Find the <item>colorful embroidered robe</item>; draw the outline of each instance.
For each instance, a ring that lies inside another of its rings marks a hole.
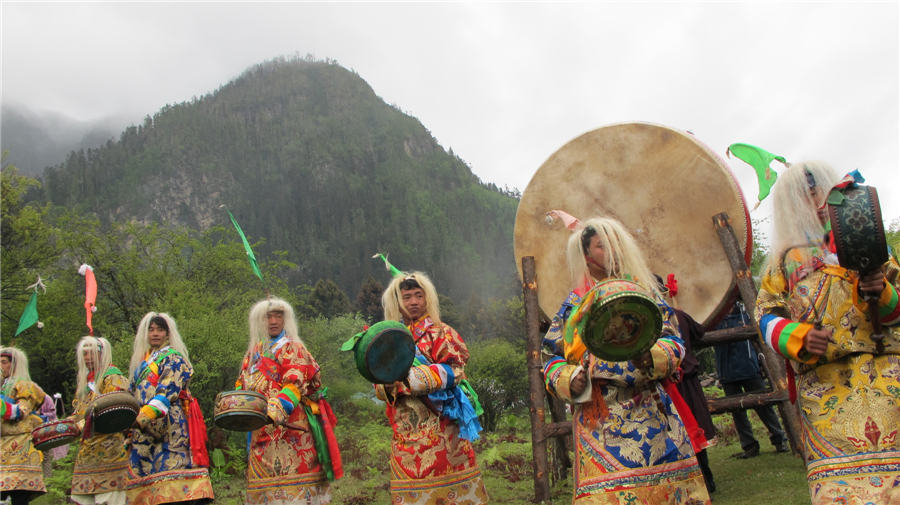
[[[461,505],[487,503],[487,496],[471,442],[460,437],[460,427],[450,418],[439,414],[439,406],[433,404],[428,397],[429,393],[455,387],[465,378],[464,367],[469,357],[465,343],[457,332],[446,324],[435,325],[429,316],[424,316],[409,327],[414,336],[417,350],[431,365],[413,366],[403,386],[393,388],[376,385],[376,395],[387,402],[386,413],[393,430],[390,491],[393,505],[453,503]]]
[[[566,309],[577,305],[581,298],[572,293],[552,323],[544,339],[545,350],[551,355],[544,365],[545,384],[549,392],[559,398],[575,404],[573,419],[575,447],[574,492],[573,503],[582,504],[652,505],[663,504],[710,504],[709,496],[688,435],[672,401],[660,381],[676,371],[684,354],[683,344],[674,325],[674,313],[664,303],[658,302],[663,314],[663,333],[651,349],[652,367],[646,370],[640,368],[632,361],[610,362],[591,355],[579,340],[568,345],[564,340],[564,325],[569,313]],[[581,372],[588,372],[589,386],[577,398],[569,390],[571,379]]]
[[[42,389],[31,381],[21,380],[15,381],[7,379],[2,384],[2,424],[0,424],[0,491],[20,491],[31,492],[35,495],[46,492],[42,470],[42,453],[33,447],[31,431],[42,423],[41,419],[33,412],[41,406],[46,395]]]
[[[71,492],[72,499],[78,503],[93,503],[93,499],[80,500],[78,495],[97,495],[109,493],[121,493],[121,497],[111,498],[110,503],[124,503],[126,482],[128,478],[129,458],[126,450],[124,432],[108,434],[96,433],[92,436],[82,440],[74,463]],[[129,383],[121,371],[111,366],[98,381],[89,382],[86,393],[82,400],[76,398],[73,402],[75,418],[83,423],[88,407],[99,395],[120,391],[128,391]]]
[[[793,248],[785,254],[782,263],[769,268],[764,274],[756,305],[756,315],[765,342],[784,357],[799,362],[797,382],[809,486],[813,505],[836,503],[900,503],[900,341],[899,266],[894,258],[884,265],[886,286],[877,302],[882,326],[884,351],[877,351],[867,302],[858,293],[859,273],[838,266],[836,257],[822,247]],[[803,348],[805,336],[817,324],[834,332],[822,357],[809,354]]]
[[[211,500],[214,496],[206,467],[194,467],[191,456],[187,409],[181,398],[182,391],[186,389],[193,372],[192,368],[182,355],[170,347],[166,346],[151,353],[144,361],[132,379],[131,390],[142,407],[139,415],[151,419],[145,429],[132,430],[130,461],[132,477],[128,484],[127,494],[130,505],[151,505],[192,500]]]
[[[318,458],[306,411],[305,399],[314,398],[321,384],[318,365],[303,343],[283,335],[260,344],[244,358],[237,388],[259,392],[269,399],[270,416],[284,421],[278,424],[268,424],[252,433],[247,474],[246,504],[286,505],[291,504],[318,505],[330,502],[330,487]]]

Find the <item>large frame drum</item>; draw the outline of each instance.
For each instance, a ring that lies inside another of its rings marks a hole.
[[[679,285],[676,305],[709,327],[721,317],[733,298],[734,276],[711,219],[715,214],[726,212],[748,262],[752,248],[752,235],[748,211],[740,189],[725,161],[689,133],[651,123],[623,123],[604,127],[588,132],[570,141],[549,157],[534,175],[523,193],[517,212],[514,239],[516,263],[521,278],[521,259],[527,255],[535,258],[539,306],[546,316],[555,314],[571,289],[565,250],[571,232],[559,223],[548,225],[545,214],[552,209],[562,210],[582,220],[600,215],[615,217],[635,236],[653,272],[664,277],[673,272]]]

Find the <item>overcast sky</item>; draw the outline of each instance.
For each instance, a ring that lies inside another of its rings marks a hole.
[[[2,100],[87,120],[116,116],[132,124],[166,104],[181,102],[211,92],[252,65],[280,55],[307,55],[331,59],[357,72],[387,102],[418,118],[440,143],[465,160],[482,180],[524,191],[532,175],[551,154],[574,137],[601,126],[624,121],[648,121],[690,131],[721,156],[730,142],[750,142],[793,160],[823,159],[842,172],[857,168],[878,188],[887,222],[900,217],[899,141],[900,12],[897,2],[786,2],[444,3],[23,3],[2,1]],[[758,187],[753,170],[734,159],[730,163],[752,207]],[[770,203],[765,201],[754,217],[766,217]]]

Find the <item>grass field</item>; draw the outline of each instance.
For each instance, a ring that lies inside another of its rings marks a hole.
[[[762,447],[760,456],[745,460],[732,459],[731,454],[741,451],[729,415],[714,417],[720,433],[717,445],[707,449],[718,490],[711,496],[715,505],[748,505],[762,503],[797,505],[810,503],[803,462],[799,457],[784,453],[776,454],[755,414],[751,413],[750,417]],[[345,477],[332,484],[332,504],[343,505],[389,504],[387,458],[389,451],[390,429],[382,420],[372,421],[372,414],[384,414],[362,409],[356,416],[348,416],[348,423],[338,427],[345,464]],[[485,434],[475,447],[492,504],[529,504],[534,496],[529,422],[525,415],[513,416],[503,417],[497,431]],[[243,451],[233,436],[229,441],[237,448],[227,451],[227,457],[211,469],[217,505],[242,505],[245,484],[243,472],[245,466],[240,456]],[[55,505],[65,503],[70,478],[73,449],[66,459],[55,462],[53,476],[47,480],[49,493],[33,501],[33,505]],[[557,505],[571,503],[572,483],[571,476],[563,481],[552,483],[552,497],[548,503]]]

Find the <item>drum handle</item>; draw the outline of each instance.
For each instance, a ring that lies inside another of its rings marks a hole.
[[[869,310],[869,316],[872,322],[873,328],[873,333],[871,337],[876,346],[876,353],[881,354],[884,350],[884,336],[882,332],[882,327],[878,312],[878,295],[867,294],[864,298],[867,301]]]

